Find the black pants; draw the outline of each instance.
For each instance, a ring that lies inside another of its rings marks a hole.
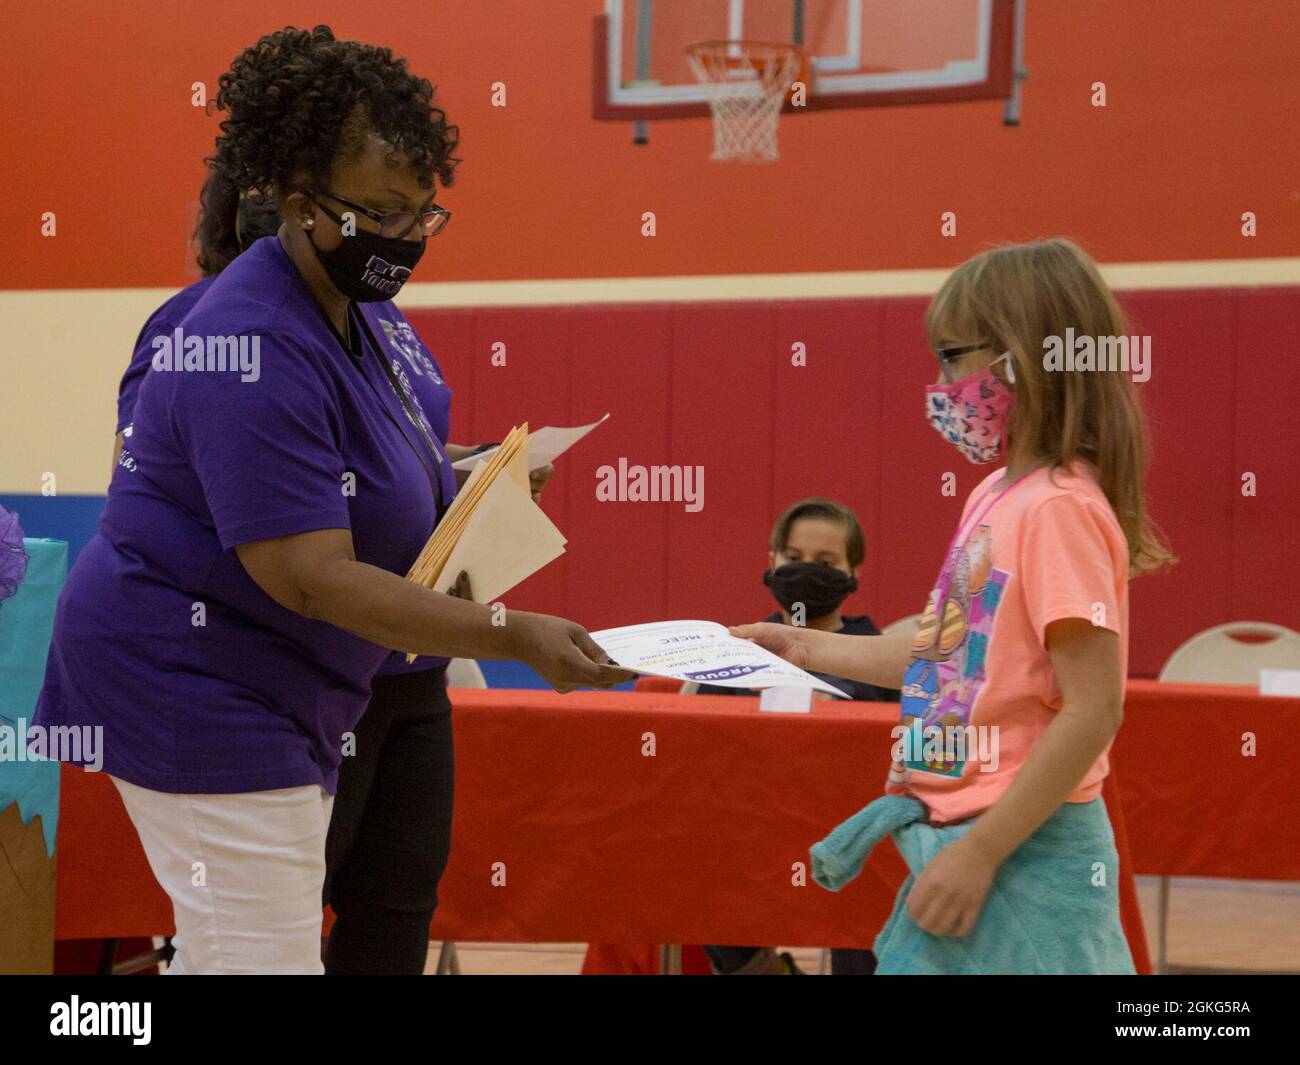
[[[374,678],[371,703],[356,729],[355,755],[344,757],[327,839],[324,899],[337,914],[325,955],[326,974],[422,974],[427,959],[430,922],[438,901],[437,888],[450,852],[454,778],[453,735],[444,669]]]

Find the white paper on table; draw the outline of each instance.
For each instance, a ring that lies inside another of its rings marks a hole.
[[[1261,695],[1280,696],[1300,696],[1300,670],[1278,670],[1269,669],[1260,671],[1260,679],[1259,690]]]
[[[814,690],[806,686],[782,686],[762,690],[760,697],[760,710],[770,712],[795,713],[809,713],[815,696]]]
[[[601,419],[588,425],[576,427],[541,427],[528,435],[528,469],[531,473],[556,459],[611,416],[607,412]],[[468,470],[475,468],[480,461],[491,456],[498,448],[493,447],[453,462],[453,469]]]
[[[830,695],[849,699],[847,693],[787,662],[750,641],[731,636],[725,627],[717,623],[697,620],[682,620],[628,626],[592,632],[591,637],[621,668],[637,673],[711,685],[748,689],[794,686],[810,687]]]

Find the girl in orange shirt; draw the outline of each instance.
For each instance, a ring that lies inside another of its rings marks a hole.
[[[1129,577],[1173,561],[1148,520],[1144,506],[1145,428],[1128,367],[1096,370],[1094,361],[1053,359],[1064,337],[1113,353],[1127,333],[1123,315],[1092,262],[1074,243],[1059,239],[992,250],[965,262],[950,275],[927,310],[926,328],[941,371],[925,397],[927,420],[973,463],[1003,463],[972,492],[916,633],[859,638],[769,623],[732,629],[803,668],[903,690],[888,792],[812,849],[815,879],[834,891],[856,875],[875,842],[891,832],[912,872],[875,947],[881,972],[1133,972],[1119,921],[1117,856],[1100,791],[1109,747],[1121,721],[1127,661]]]

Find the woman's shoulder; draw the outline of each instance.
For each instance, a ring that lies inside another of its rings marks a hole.
[[[211,353],[242,351],[255,352],[263,370],[276,377],[336,378],[347,374],[347,359],[321,312],[299,281],[260,283],[260,274],[238,274],[238,259],[217,280],[176,327],[177,342],[201,347],[211,362]]]
[[[156,339],[151,361],[153,371],[172,371],[153,375],[162,378],[160,395],[169,403],[201,404],[218,401],[234,408],[255,410],[271,401],[266,392],[280,393],[275,402],[287,402],[290,396],[304,397],[307,393],[338,397],[349,366],[322,313],[280,249],[263,248],[276,242],[264,240],[237,258],[211,284],[173,329]],[[285,263],[276,262],[275,251]]]
[[[199,279],[175,293],[160,305],[145,322],[140,334],[140,342],[159,333],[170,330],[187,316],[215,281],[216,276],[207,276]]]
[[[256,329],[300,332],[302,325],[312,326],[305,313],[309,309],[308,298],[301,281],[293,273],[294,268],[280,249],[262,248],[276,242],[260,240],[257,245],[240,255],[215,278],[186,316],[186,321],[211,326],[225,332],[248,331]]]

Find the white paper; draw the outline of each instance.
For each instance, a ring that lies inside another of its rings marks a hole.
[[[592,638],[620,667],[637,673],[711,685],[747,689],[801,686],[843,698],[850,698],[843,691],[796,667],[750,641],[731,636],[724,626],[709,621],[681,620],[612,628],[591,633]]]
[[[552,462],[611,416],[607,412],[601,419],[588,425],[576,427],[542,427],[529,434],[528,445],[528,470],[532,472]],[[459,470],[471,470],[481,461],[491,456],[498,448],[493,447],[453,462],[453,468]]]
[[[541,508],[534,503],[526,488],[520,488],[504,470],[481,497],[433,587],[435,591],[445,592],[453,585],[462,570],[468,573],[472,593],[476,602],[490,603],[564,553],[566,539]]]
[[[1300,697],[1300,670],[1275,670],[1269,669],[1260,671],[1260,682],[1259,689],[1261,695]]]
[[[477,499],[431,588],[446,593],[463,571],[468,574],[471,591],[476,602],[489,603],[564,553],[565,537],[531,498],[523,452],[518,450]],[[457,499],[470,499],[469,492],[485,473],[486,466],[476,466]],[[407,654],[408,664],[417,656]]]
[[[760,711],[795,713],[810,713],[815,691],[808,686],[782,686],[763,690],[760,695]]]

